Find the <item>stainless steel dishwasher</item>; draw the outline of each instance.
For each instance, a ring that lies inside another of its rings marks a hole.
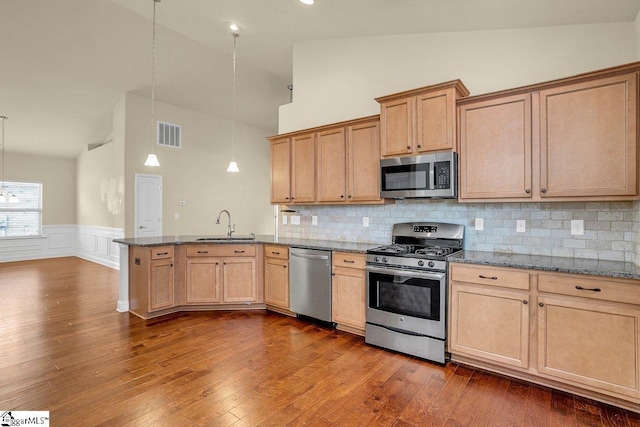
[[[332,322],[331,301],[332,297],[331,276],[331,251],[306,249],[291,247],[289,252],[290,306],[290,310],[300,315],[306,316],[326,322]]]

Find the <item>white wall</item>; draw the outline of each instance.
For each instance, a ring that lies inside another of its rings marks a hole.
[[[226,234],[226,216],[222,224],[216,225],[215,220],[221,209],[228,209],[236,226],[236,234],[273,234],[273,210],[269,202],[270,186],[269,146],[266,138],[271,132],[236,122],[235,157],[241,172],[236,174],[226,172],[227,166],[232,157],[231,136],[231,121],[192,110],[156,101],[156,120],[182,125],[182,149],[153,146],[162,166],[155,168],[142,166],[151,146],[149,135],[150,99],[128,93],[126,97],[125,186],[125,235],[133,238],[134,210],[134,174],[139,173],[163,175],[163,235],[188,234]],[[187,206],[179,206],[179,201],[185,201]]]
[[[78,224],[94,226],[124,228],[124,173],[125,97],[123,96],[113,109],[112,132],[106,144],[92,150],[84,149],[76,159],[76,184],[77,198],[76,215]]]
[[[5,152],[5,180],[10,181],[39,182],[43,184],[43,225],[75,224],[76,220],[75,209],[76,204],[75,181],[76,168],[74,160],[45,156],[31,155]]]
[[[473,95],[496,91],[545,81],[639,60],[637,23],[623,23],[508,30],[427,34],[307,41],[294,44],[294,90],[293,103],[280,107],[279,133],[283,133],[379,113],[379,107],[373,98],[406,90],[460,78]]]

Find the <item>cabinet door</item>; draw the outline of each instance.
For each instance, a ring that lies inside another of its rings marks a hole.
[[[221,272],[220,263],[220,259],[211,257],[201,257],[199,258],[188,258],[186,270],[186,302],[189,304],[196,303],[220,303],[220,278]]]
[[[383,157],[411,154],[413,150],[413,146],[415,138],[414,132],[415,108],[415,97],[407,97],[409,98],[396,99],[381,103],[381,148]]]
[[[225,303],[250,302],[257,302],[258,294],[257,290],[256,269],[256,262],[255,258],[241,257],[235,258],[225,258],[223,261],[223,298]]]
[[[346,201],[346,165],[347,151],[345,133],[344,127],[342,127],[334,129],[318,132],[316,144],[317,148],[317,188],[318,192],[317,197],[317,201],[322,202],[342,202]]]
[[[431,151],[454,149],[455,145],[455,120],[456,116],[454,92],[450,89],[431,92],[417,96],[416,103],[416,114],[417,130],[416,151],[421,153]]]
[[[290,138],[285,138],[271,141],[271,203],[290,203],[290,181],[291,177],[290,158]]]
[[[173,259],[162,259],[150,261],[149,301],[148,311],[158,310],[173,307],[174,305],[174,270]]]
[[[288,260],[275,258],[265,258],[265,303],[271,305],[286,309],[289,309],[289,279]]]
[[[522,292],[488,288],[451,282],[451,309],[449,349],[451,353],[476,357],[506,365],[521,368],[528,368],[529,337],[529,317],[528,292]]]
[[[540,91],[540,123],[541,197],[618,196],[633,195],[637,194],[637,80],[638,76],[634,73]]]
[[[539,297],[538,316],[538,372],[545,376],[579,384],[606,394],[640,397],[640,360],[638,356],[640,349],[639,331],[640,319],[640,309],[613,303],[596,302],[584,299],[568,297],[563,298],[544,295]]]
[[[364,269],[348,268],[334,268],[334,273],[332,283],[332,320],[339,325],[344,325],[359,329],[364,331],[365,325],[365,287],[366,277]]]
[[[292,162],[291,169],[292,170],[291,183],[292,191],[291,198],[291,202],[296,203],[306,203],[315,201],[315,138],[314,134],[306,134],[291,137]]]
[[[379,140],[380,130],[378,121],[349,126],[347,130],[348,150],[347,174],[348,180],[347,200],[352,202],[381,201],[380,194],[380,144]]]
[[[460,199],[531,198],[531,98],[529,94],[525,94],[461,105],[460,110]]]

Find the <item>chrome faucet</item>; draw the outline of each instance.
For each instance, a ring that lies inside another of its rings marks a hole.
[[[231,218],[230,213],[226,210],[222,210],[219,214],[216,221],[216,224],[220,224],[220,218],[222,214],[222,213],[226,213],[228,217],[228,226],[227,235],[230,239],[231,237],[233,232],[235,232],[235,224],[231,225]]]

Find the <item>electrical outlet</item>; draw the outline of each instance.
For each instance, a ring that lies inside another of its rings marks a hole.
[[[313,215],[312,218],[312,225],[318,225],[318,217],[315,215]]]
[[[174,219],[178,220],[180,218],[180,214],[178,213],[174,213]]]
[[[282,223],[283,225],[287,225],[288,223],[288,217],[287,215],[283,215],[282,218]]]
[[[516,225],[516,231],[522,233],[526,231],[526,221],[524,220],[517,220]]]
[[[369,217],[363,217],[362,222],[363,227],[369,227]]]
[[[484,230],[484,219],[482,218],[476,218],[475,221],[475,230],[480,231]]]
[[[584,220],[571,220],[571,235],[584,235]]]

